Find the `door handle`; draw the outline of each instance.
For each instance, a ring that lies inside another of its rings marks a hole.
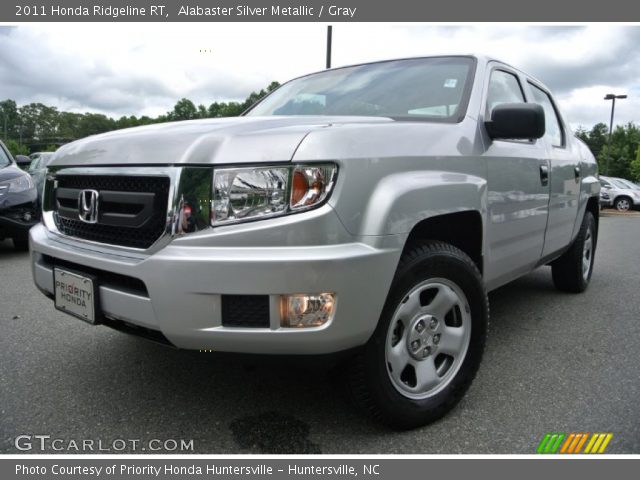
[[[547,164],[541,164],[540,167],[540,178],[542,186],[546,186],[548,185],[549,177],[549,169]]]
[[[574,169],[574,173],[576,182],[578,182],[580,179],[581,170],[579,166],[576,166]]]

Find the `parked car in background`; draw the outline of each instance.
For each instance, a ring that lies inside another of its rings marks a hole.
[[[24,155],[16,155],[14,161],[15,159],[15,162],[19,168],[26,171],[29,167],[31,163],[32,159],[28,156]]]
[[[602,207],[612,207],[621,212],[624,212],[634,208],[640,208],[640,187],[633,182],[620,178],[603,176],[599,176],[601,188],[600,200]]]
[[[38,203],[41,204],[44,181],[46,174],[46,169],[54,154],[53,152],[38,152],[30,155],[31,163],[27,171],[32,177],[38,193]]]
[[[30,175],[19,168],[17,164],[4,144],[0,141],[0,240],[11,238],[16,249],[21,250],[28,250],[28,230],[39,221],[39,211],[37,203],[37,192],[33,181]]]

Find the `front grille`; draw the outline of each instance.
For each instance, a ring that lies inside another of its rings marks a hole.
[[[269,301],[269,295],[222,295],[222,325],[229,327],[266,328],[270,328]]]
[[[169,177],[101,175],[58,175],[54,197],[54,218],[57,228],[65,235],[102,243],[145,249],[150,247],[165,232],[167,206],[170,182]],[[97,190],[99,199],[96,223],[87,223],[79,219],[79,195],[82,190]]]

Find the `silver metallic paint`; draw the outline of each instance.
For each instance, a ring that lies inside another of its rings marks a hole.
[[[192,121],[143,127],[91,137],[61,148],[52,162],[53,168],[103,172],[105,167],[121,174],[166,174],[173,179],[166,234],[147,251],[98,244],[65,237],[56,232],[49,213],[45,213],[45,224],[30,231],[36,285],[44,291],[52,290],[40,260],[42,254],[139,278],[148,286],[149,300],[121,297],[130,307],[113,315],[131,322],[159,329],[178,347],[261,353],[329,353],[365,343],[375,328],[404,245],[411,230],[422,220],[455,212],[474,211],[483,219],[482,258],[486,288],[493,289],[533,269],[544,255],[551,257],[567,246],[577,233],[588,199],[599,195],[596,164],[590,152],[567,130],[567,144],[563,154],[555,154],[545,141],[491,141],[484,130],[486,86],[491,69],[498,66],[516,73],[524,87],[531,78],[514,68],[479,56],[466,116],[459,123],[409,122],[369,117],[255,117]],[[180,236],[173,228],[180,166],[280,163],[287,162],[335,162],[340,170],[329,202],[317,210],[243,224],[222,226]],[[272,317],[276,316],[279,294],[329,291],[337,293],[336,317],[323,327],[301,330],[281,329],[273,317],[270,329],[246,329],[221,327],[220,294],[270,294]],[[550,166],[548,187],[540,185],[539,167],[543,162]],[[573,167],[580,166],[579,179],[574,178]],[[111,294],[115,306],[119,292]],[[151,301],[153,316],[145,306]]]

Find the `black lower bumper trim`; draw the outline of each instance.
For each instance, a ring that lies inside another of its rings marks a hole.
[[[139,337],[167,346],[175,348],[175,346],[159,331],[143,327],[130,324],[123,321],[107,318],[103,318],[100,324],[124,333]]]
[[[31,221],[27,222],[4,216],[0,215],[0,229],[9,230],[13,230],[21,232],[25,232],[27,231],[38,223],[39,223],[39,219],[36,218]]]

